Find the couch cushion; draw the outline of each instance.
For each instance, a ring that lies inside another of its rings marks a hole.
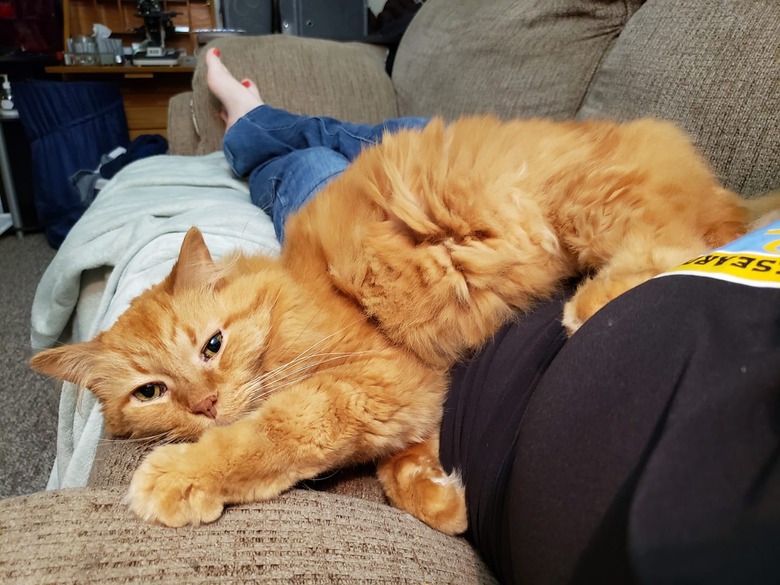
[[[136,518],[122,502],[122,490],[79,489],[40,493],[0,501],[0,583],[103,584],[136,582],[181,584],[210,583],[381,583],[496,583],[466,541],[438,533],[407,514],[386,506],[343,496],[296,489],[270,502],[232,507],[219,521],[208,525],[175,529],[147,524]]]
[[[629,21],[595,77],[579,114],[583,117],[609,117],[627,119],[649,115],[676,121],[686,129],[711,160],[717,173],[729,188],[748,196],[780,186],[780,118],[778,72],[780,28],[780,4],[776,0],[700,2],[685,0],[649,0]]]
[[[598,64],[630,16],[642,2],[637,0],[472,0],[429,0],[419,11],[402,39],[395,62],[393,76],[401,115],[427,116],[441,114],[448,118],[471,113],[494,113],[503,117],[522,116],[574,117]]]
[[[323,115],[356,122],[377,123],[387,118],[397,116],[395,97],[391,81],[385,70],[386,50],[369,45],[280,35],[250,37],[224,37],[211,42],[207,47],[217,46],[221,49],[223,62],[237,78],[251,77],[257,84],[263,98],[268,104],[286,109],[291,112],[312,115]],[[225,127],[219,116],[220,106],[206,86],[203,49],[193,79],[193,110],[200,137],[197,153],[204,154],[220,149]]]

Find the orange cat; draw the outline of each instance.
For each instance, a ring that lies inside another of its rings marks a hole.
[[[195,442],[157,446],[134,475],[128,497],[132,509],[146,519],[173,526],[217,520],[226,504],[269,499],[302,480],[348,464],[377,460],[379,477],[391,501],[445,533],[461,533],[467,526],[464,492],[456,477],[444,474],[438,460],[438,429],[450,365],[482,344],[509,318],[550,294],[562,280],[581,273],[587,277],[565,309],[564,323],[571,333],[610,299],[662,271],[743,234],[750,215],[742,199],[720,187],[686,137],[671,124],[648,120],[624,124],[605,122],[499,121],[491,117],[466,118],[448,126],[436,118],[425,128],[386,136],[381,145],[364,151],[347,171],[289,220],[281,258],[236,256],[215,265],[197,229],[187,233],[177,264],[166,280],[143,293],[110,329],[89,342],[40,352],[30,362],[36,370],[90,387],[102,404],[107,429],[117,435],[139,437],[159,434]]]

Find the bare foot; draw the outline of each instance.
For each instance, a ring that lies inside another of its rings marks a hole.
[[[222,105],[221,115],[226,125],[226,130],[230,128],[240,117],[259,106],[264,104],[256,85],[249,79],[237,80],[222,63],[217,49],[210,49],[205,56],[207,68],[206,80],[209,88]]]

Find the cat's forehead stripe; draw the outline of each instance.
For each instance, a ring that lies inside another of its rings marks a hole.
[[[187,337],[193,345],[197,345],[198,340],[195,329],[191,325],[185,324],[184,328],[184,332]]]
[[[150,376],[152,372],[143,364],[138,360],[131,357],[129,361],[130,366],[138,373],[144,376]]]
[[[222,326],[227,330],[232,324],[256,317],[257,315],[258,308],[262,308],[266,300],[266,295],[265,291],[261,290],[254,297],[243,309],[232,312],[226,316]]]

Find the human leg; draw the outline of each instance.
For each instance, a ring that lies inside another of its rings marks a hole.
[[[329,182],[342,173],[349,163],[346,157],[330,149],[323,147],[313,147],[302,150],[295,150],[284,156],[275,157],[265,163],[259,165],[250,173],[249,180],[250,197],[253,203],[268,213],[272,218],[276,235],[280,242],[284,242],[284,226],[289,215],[298,209],[317,193]]]
[[[641,577],[652,582],[675,582],[677,577],[696,577],[696,570],[730,561],[732,570],[739,570],[745,558],[733,553],[728,559],[721,554],[726,542],[736,551],[757,550],[744,544],[772,526],[765,518],[755,521],[756,513],[765,513],[777,486],[767,479],[778,464],[777,406],[780,395],[780,291],[688,276],[667,276],[650,281],[622,295],[591,318],[538,374],[541,380],[529,388],[528,375],[500,369],[495,352],[486,347],[474,361],[455,370],[442,428],[440,452],[445,469],[460,468],[465,482],[472,539],[503,582],[545,583],[631,583]],[[497,338],[498,352],[524,360],[527,338],[504,335]],[[764,568],[771,560],[765,551],[751,562]],[[523,320],[509,328],[523,328]]]
[[[326,117],[315,117],[298,115],[265,105],[255,84],[250,80],[237,80],[221,62],[218,50],[212,49],[206,54],[207,80],[210,89],[223,105],[223,118],[226,122],[226,132],[223,142],[223,149],[235,175],[249,178],[250,194],[254,203],[272,215],[277,236],[282,240],[286,218],[335,177],[365,148],[380,141],[384,133],[423,126],[428,120],[421,118],[402,118],[390,119],[376,125],[354,124]]]
[[[469,537],[493,571],[500,577],[511,574],[511,552],[506,532],[510,525],[502,520],[506,513],[504,502],[518,430],[521,426],[527,406],[545,372],[566,341],[566,334],[560,320],[567,293],[562,292],[554,298],[539,304],[521,319],[506,325],[470,360],[457,365],[453,370],[451,383],[444,410],[440,439],[440,459],[446,472],[458,471],[466,490]]]
[[[384,132],[394,132],[404,128],[416,128],[424,126],[428,119],[412,117],[388,119],[378,124],[357,124],[338,120],[330,117],[296,115],[281,109],[266,106],[256,85],[249,79],[238,81],[222,63],[218,49],[212,49],[206,54],[207,80],[209,88],[222,104],[226,128],[224,147],[227,157],[238,176],[247,176],[259,165],[277,156],[312,147],[326,147],[352,160],[367,146],[379,142]]]
[[[264,105],[248,112],[241,117],[227,130],[223,142],[223,149],[236,175],[242,177],[250,175],[257,167],[277,157],[284,156],[292,152],[317,147],[328,148],[351,161],[365,148],[379,142],[385,132],[394,132],[404,128],[422,127],[428,120],[416,118],[399,118],[387,120],[377,125],[352,124],[327,117],[305,116],[293,114],[284,110]]]

